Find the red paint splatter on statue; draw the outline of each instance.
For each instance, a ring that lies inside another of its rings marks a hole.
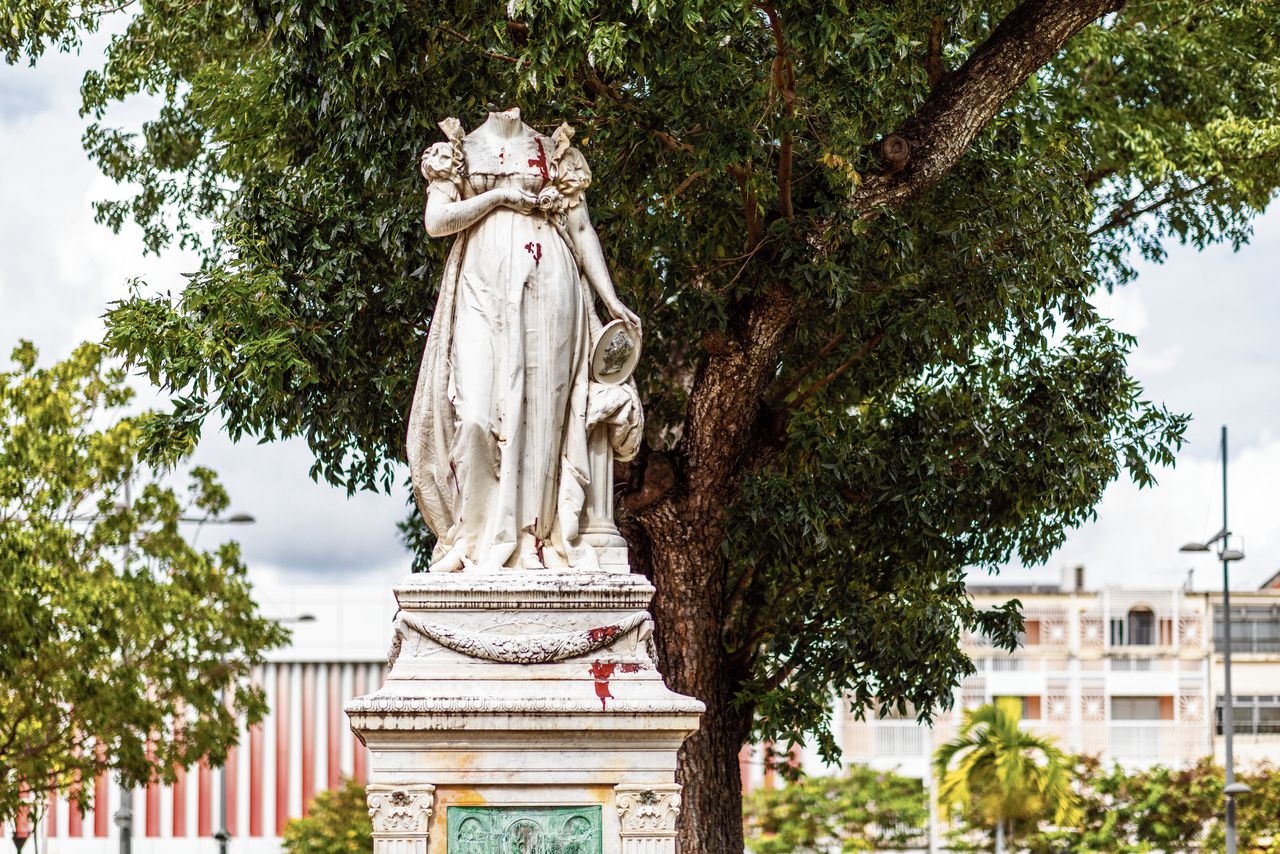
[[[498,154],[498,158],[501,163],[505,164],[505,148],[501,148]]]
[[[595,682],[595,692],[601,702],[602,710],[606,710],[606,700],[614,698],[610,691],[609,680],[618,665],[614,663],[596,661],[591,665],[590,673]]]
[[[550,181],[549,166],[544,148],[540,139],[535,138],[534,142],[538,151],[538,157],[528,159],[528,165],[537,168],[542,178],[542,187],[539,189],[545,188]]]
[[[619,672],[625,674],[631,674],[639,672],[644,668],[640,663],[632,662],[627,663],[624,663],[619,666]]]
[[[539,529],[539,521],[540,517],[535,517],[532,527],[528,530],[533,534],[535,540],[534,549],[537,560],[542,567],[546,568],[545,556],[544,555],[545,543],[543,539],[537,535],[536,531]]]
[[[540,260],[542,256],[542,248],[540,243],[530,242],[524,245],[524,247],[529,254],[535,259],[535,268],[540,264]]]
[[[611,626],[598,627],[590,629],[587,631],[589,641],[594,644],[602,643],[611,640],[617,636],[620,630],[617,625],[609,625]]]

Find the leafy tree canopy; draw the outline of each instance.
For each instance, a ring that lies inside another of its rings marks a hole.
[[[14,817],[27,793],[63,792],[86,806],[93,786],[84,784],[106,769],[118,772],[126,785],[139,785],[206,757],[219,762],[238,736],[238,715],[257,722],[265,712],[263,693],[247,683],[249,669],[288,638],[285,630],[256,614],[237,547],[228,543],[209,553],[194,549],[179,527],[186,518],[216,519],[227,507],[227,495],[208,469],[192,468],[185,491],[155,478],[138,461],[144,416],[114,420],[132,398],[121,369],[109,366],[99,345],[82,345],[66,360],[47,368],[38,367],[36,349],[24,342],[13,352],[14,368],[0,374],[0,637],[5,639],[0,663],[0,820]]]
[[[825,724],[831,687],[854,694],[855,703],[934,707],[971,666],[955,642],[960,624],[1012,644],[1017,611],[978,613],[964,594],[964,570],[1044,560],[1122,473],[1145,485],[1181,442],[1184,420],[1146,401],[1124,365],[1133,340],[1111,329],[1088,302],[1097,287],[1129,281],[1135,255],[1161,259],[1166,242],[1242,241],[1280,182],[1279,0],[964,0],[864,3],[841,0],[515,0],[499,2],[157,0],[125,8],[128,24],[83,86],[87,147],[109,176],[138,187],[133,199],[98,206],[103,223],[140,222],[151,248],[198,241],[197,219],[215,221],[206,267],[176,295],[141,291],[110,311],[110,342],[176,397],[170,417],[150,422],[150,446],[170,455],[187,451],[215,410],[234,435],[304,436],[316,456],[314,475],[351,489],[396,487],[408,405],[446,243],[422,234],[417,156],[446,115],[476,126],[488,105],[518,105],[543,131],[569,119],[595,174],[590,201],[620,293],[646,320],[646,356],[639,372],[649,422],[646,450],[618,479],[620,504],[636,567],[656,580],[657,641],[672,685],[709,703],[702,727],[683,752],[688,851],[738,849],[736,748],[751,729],[781,741],[815,731],[825,751],[835,750]],[[74,44],[110,7],[104,2],[13,0],[0,13],[0,43],[11,59]],[[159,97],[157,112],[136,134],[109,125],[110,105],[141,91]],[[409,538],[425,557],[430,543],[418,527]]]
[[[835,851],[846,852],[885,850],[919,844],[929,813],[926,792],[919,781],[855,764],[843,776],[807,777],[779,789],[764,788],[751,793],[744,804],[748,850],[756,854],[792,854]]]
[[[1178,852],[1222,850],[1224,845],[1223,790],[1224,769],[1207,758],[1183,768],[1159,766],[1129,771],[1117,765],[1105,767],[1094,758],[1077,758],[1073,771],[1082,809],[1077,823],[1028,835],[1023,841],[1030,851],[1079,852],[1113,851],[1119,854],[1145,854],[1153,851]],[[1239,849],[1260,854],[1280,854],[1280,769],[1269,763],[1240,769],[1237,778],[1251,788],[1251,794],[1237,799],[1237,829]]]

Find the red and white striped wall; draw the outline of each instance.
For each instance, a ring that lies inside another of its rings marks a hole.
[[[316,621],[294,626],[293,644],[255,672],[254,680],[264,688],[270,712],[260,724],[242,728],[239,743],[228,755],[227,818],[231,854],[273,854],[280,851],[280,835],[288,819],[304,815],[312,796],[349,778],[365,781],[367,753],[350,729],[343,707],[348,700],[382,686],[394,604],[388,583],[386,591],[331,586],[299,589],[267,600],[262,609],[270,615],[310,613]],[[220,828],[221,770],[204,764],[180,771],[173,786],[154,784],[133,790],[133,854],[214,854],[217,849],[213,834]],[[117,854],[120,831],[114,820],[123,796],[114,780],[104,775],[93,781],[93,806],[83,814],[63,798],[46,802],[42,814],[25,826],[39,828],[39,854]],[[0,854],[13,852],[12,825],[0,826]],[[23,854],[32,854],[33,842],[28,840]]]

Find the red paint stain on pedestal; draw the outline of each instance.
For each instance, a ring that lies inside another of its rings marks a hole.
[[[596,661],[591,665],[590,672],[595,682],[595,692],[601,702],[602,710],[606,710],[606,700],[614,697],[610,691],[609,680],[617,667],[616,663]]]

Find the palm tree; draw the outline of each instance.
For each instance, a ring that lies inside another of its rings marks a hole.
[[[934,759],[939,803],[975,811],[994,829],[994,846],[997,854],[1005,854],[1005,836],[1008,829],[1012,848],[1012,830],[1014,821],[1037,821],[1051,816],[1059,826],[1079,821],[1080,811],[1078,797],[1072,786],[1070,761],[1051,739],[1023,731],[1019,726],[1020,710],[1016,700],[1012,705],[1002,702],[982,706],[965,712],[963,725],[956,738],[939,748]]]

